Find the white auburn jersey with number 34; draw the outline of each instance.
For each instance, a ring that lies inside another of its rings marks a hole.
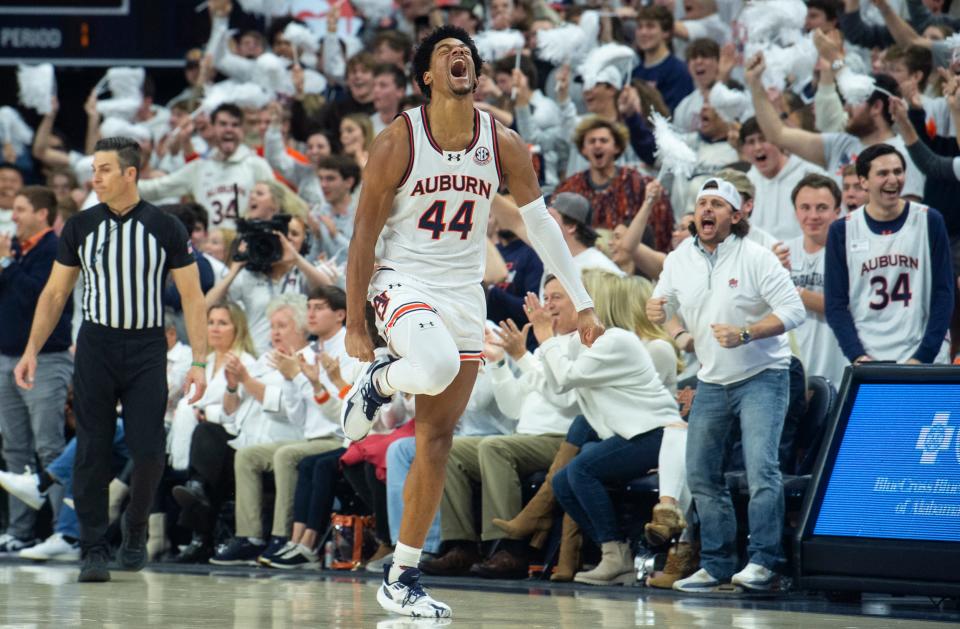
[[[927,206],[909,201],[907,218],[903,226],[895,234],[875,234],[867,226],[863,206],[846,216],[846,251],[849,281],[850,310],[860,339],[869,355],[875,359],[902,362],[912,357],[923,338],[928,320],[931,294],[931,277]],[[934,363],[949,363],[949,342],[946,338]]]
[[[401,112],[408,129],[410,141],[410,159],[396,194],[392,211],[378,240],[376,251],[377,268],[389,268],[429,286],[452,287],[479,285],[482,281],[486,249],[486,232],[491,202],[500,185],[501,174],[495,126],[491,115],[474,110],[474,136],[465,149],[457,152],[444,151],[432,137],[425,106]],[[363,174],[368,179],[377,175],[368,171]]]

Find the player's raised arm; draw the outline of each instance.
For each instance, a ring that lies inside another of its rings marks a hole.
[[[573,301],[578,312],[578,327],[582,342],[589,347],[605,330],[594,313],[592,300],[584,287],[580,274],[564,241],[558,224],[548,213],[531,160],[527,146],[517,133],[498,124],[496,130],[500,153],[501,165],[508,187],[518,206],[531,245],[544,263],[545,268],[555,275]]]
[[[347,310],[347,328],[346,349],[348,354],[362,361],[373,361],[373,345],[367,333],[364,315],[368,288],[373,271],[375,248],[377,240],[391,211],[397,188],[407,168],[410,157],[410,141],[407,126],[399,117],[386,129],[378,135],[371,147],[368,160],[363,172],[363,185],[355,216],[355,225],[349,248],[346,278]]]

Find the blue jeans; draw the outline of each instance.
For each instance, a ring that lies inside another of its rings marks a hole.
[[[552,485],[556,499],[566,513],[574,519],[588,537],[598,544],[615,541],[621,541],[625,538],[617,522],[616,511],[604,485],[625,483],[644,475],[650,470],[657,467],[663,430],[659,428],[636,436],[629,440],[616,436],[601,440],[581,415],[573,421],[569,434],[576,432],[583,449],[569,464],[554,475]]]
[[[599,437],[583,415],[578,415],[571,424],[565,437],[565,441],[581,449],[587,442],[594,441],[599,441]]]
[[[67,444],[62,453],[47,466],[45,471],[61,485],[63,492],[64,498],[73,498],[73,490],[72,486],[74,463],[76,452],[76,438],[74,437]],[[60,510],[55,524],[54,531],[68,537],[79,539],[79,524],[75,510],[64,504]],[[113,447],[113,452],[115,468],[120,468],[129,457],[124,437],[124,431],[122,422],[118,420]]]
[[[739,417],[743,455],[750,495],[748,512],[750,535],[748,547],[749,561],[773,570],[782,560],[781,540],[784,516],[784,501],[778,449],[789,397],[789,377],[787,369],[769,369],[729,386],[699,382],[689,417],[686,461],[689,487],[700,519],[701,551],[701,566],[715,578],[727,581],[738,568],[736,537],[737,525],[733,504],[724,478],[725,452],[733,422]]]
[[[39,459],[41,466],[46,467],[61,453],[65,445],[64,430],[64,413],[68,387],[73,369],[73,359],[69,352],[42,353],[38,356],[34,388],[30,390],[19,389],[13,379],[13,370],[20,357],[0,355],[0,432],[3,436],[2,453],[8,471],[20,475],[28,465],[36,471],[35,458]],[[6,532],[21,539],[32,539],[37,512],[12,496],[7,496],[9,512],[9,524]],[[55,515],[59,513],[63,497],[59,487],[52,487],[50,492],[51,506]],[[15,325],[18,323],[3,321],[4,325]]]
[[[388,448],[386,461],[387,477],[387,496],[388,518],[393,545],[398,542],[400,528],[404,506],[403,499],[403,488],[415,455],[415,440],[412,436],[394,441]],[[424,541],[423,551],[435,554],[439,552],[441,543],[440,528],[440,511],[439,508]]]

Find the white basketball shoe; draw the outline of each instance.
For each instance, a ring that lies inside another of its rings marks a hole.
[[[384,578],[377,594],[377,599],[382,608],[389,612],[415,618],[449,618],[453,615],[451,608],[447,605],[432,598],[419,583],[420,571],[415,568],[406,568],[397,581],[389,583],[389,572],[392,564],[387,564],[384,568]]]

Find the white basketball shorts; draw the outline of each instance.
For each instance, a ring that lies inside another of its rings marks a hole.
[[[368,299],[373,305],[376,315],[377,330],[390,349],[390,331],[403,317],[415,312],[427,310],[437,314],[455,342],[460,354],[461,361],[482,361],[484,330],[486,311],[485,294],[480,284],[452,289],[448,288],[428,287],[407,276],[391,269],[382,268],[374,272],[368,293]]]

